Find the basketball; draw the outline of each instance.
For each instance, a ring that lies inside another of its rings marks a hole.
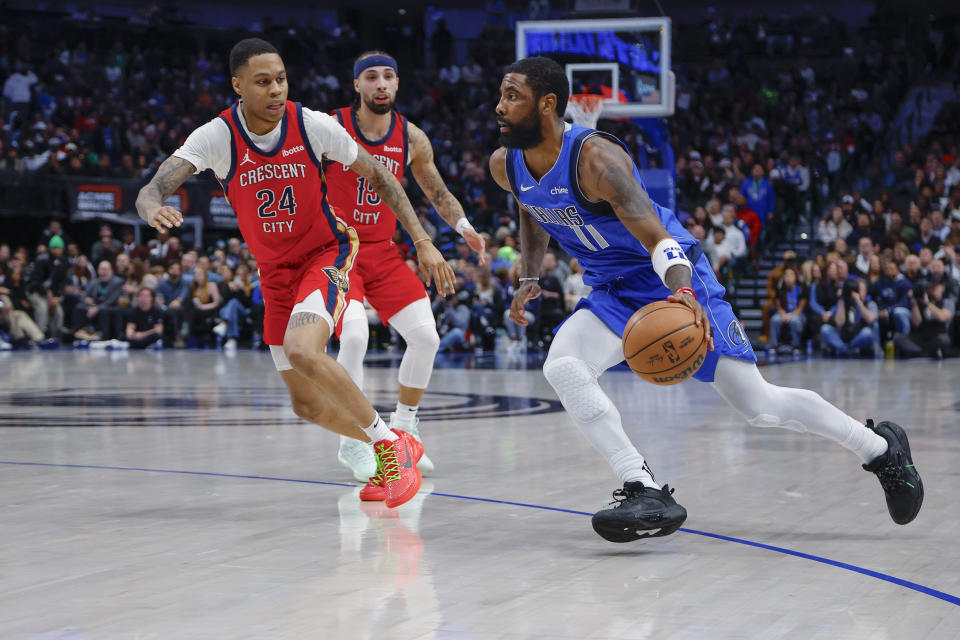
[[[691,309],[681,304],[664,300],[651,303],[636,311],[627,323],[622,340],[625,358],[632,371],[648,382],[664,386],[676,384],[689,378],[698,370],[705,360],[707,349],[706,328],[695,324],[695,314]]]

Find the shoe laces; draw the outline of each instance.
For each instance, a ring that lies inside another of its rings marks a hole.
[[[637,495],[642,495],[643,491],[629,490],[625,488],[621,488],[613,491],[612,493],[613,501],[608,504],[613,508],[618,508]],[[674,492],[674,488],[669,488],[668,492],[671,496]]]
[[[392,482],[401,479],[400,465],[395,448],[395,440],[376,452],[377,462],[377,475],[373,477],[379,479],[381,484]]]
[[[874,471],[878,478],[884,491],[888,493],[894,493],[907,483],[904,477],[904,470],[901,459],[901,454],[898,452],[896,456],[896,460],[891,460],[887,462],[880,468]]]

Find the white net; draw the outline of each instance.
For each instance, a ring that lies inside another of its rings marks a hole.
[[[570,117],[575,124],[589,128],[596,128],[598,121],[603,109],[604,96],[595,94],[572,94],[569,99],[566,110],[566,115]]]

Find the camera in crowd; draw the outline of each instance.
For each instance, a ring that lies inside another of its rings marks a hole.
[[[854,304],[853,297],[853,293],[859,292],[859,281],[855,279],[846,279],[842,285],[841,294],[844,304],[848,309]]]

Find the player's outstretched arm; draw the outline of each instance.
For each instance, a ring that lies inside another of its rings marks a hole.
[[[647,194],[633,175],[633,161],[622,148],[606,138],[592,137],[584,143],[578,167],[578,178],[581,190],[586,198],[592,201],[605,201],[610,204],[618,218],[631,234],[635,236],[652,256],[658,243],[672,237],[663,225]],[[712,332],[704,310],[693,295],[679,290],[684,289],[692,291],[692,273],[690,268],[686,264],[670,266],[663,276],[664,284],[674,293],[667,299],[686,305],[696,313],[697,325],[706,325],[709,346],[713,349]]]
[[[485,264],[485,240],[475,230],[467,219],[460,203],[447,188],[435,165],[432,146],[426,134],[417,126],[408,122],[408,135],[411,155],[410,168],[417,182],[445,222],[462,235],[470,248],[478,254],[480,265]]]
[[[163,205],[164,201],[171,195],[191,176],[195,173],[196,169],[191,162],[175,156],[169,156],[160,166],[150,182],[139,191],[136,203],[137,210],[141,218],[158,231],[181,225],[183,218],[182,213],[173,207]]]
[[[455,289],[455,275],[420,223],[400,183],[393,174],[367,152],[363,147],[359,147],[357,158],[350,168],[359,175],[365,178],[391,210],[396,214],[399,221],[410,235],[417,249],[420,268],[428,284],[433,280],[436,284],[437,290],[442,293],[453,293]]]

